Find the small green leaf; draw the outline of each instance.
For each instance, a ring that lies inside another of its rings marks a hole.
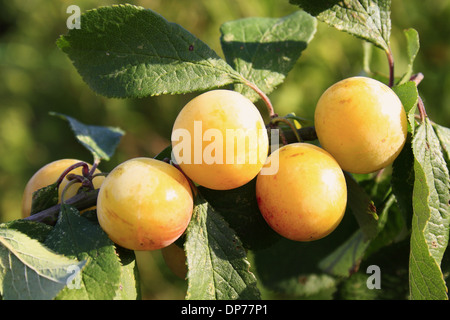
[[[172,153],[172,147],[173,146],[169,145],[153,158],[161,161],[165,159],[171,159]]]
[[[359,225],[362,232],[362,237],[364,241],[366,241],[374,238],[378,231],[378,220],[377,209],[374,203],[371,198],[366,192],[354,179],[349,173],[345,173],[346,182],[348,191],[348,206],[352,212],[356,219]]]
[[[450,194],[450,181],[448,168],[441,150],[440,142],[428,118],[417,128],[413,141],[414,163],[415,178],[413,194],[413,207],[414,213],[412,223],[410,263],[410,299],[448,299],[447,290],[440,265],[444,253],[448,245],[450,216],[449,208]]]
[[[390,51],[389,46],[389,41],[391,29],[390,10],[391,0],[323,0],[319,1],[301,0],[290,0],[290,4],[298,5],[324,23],[370,42],[387,52]]]
[[[433,127],[436,133],[441,145],[443,154],[448,166],[450,166],[450,129],[437,124],[433,124]]]
[[[56,182],[48,186],[42,188],[34,192],[32,196],[32,202],[31,215],[32,215],[53,206],[57,204],[59,199],[58,188],[57,182]]]
[[[415,128],[415,115],[417,107],[418,97],[419,97],[417,88],[416,84],[412,81],[408,81],[408,82],[392,87],[393,90],[397,95],[401,101],[407,115],[408,123],[408,132],[414,132]]]
[[[92,153],[95,160],[103,159],[108,161],[113,155],[124,133],[121,129],[117,128],[82,124],[76,119],[63,114],[51,112],[51,115],[57,116],[69,122],[70,126],[79,142]]]
[[[407,141],[401,152],[392,165],[392,176],[391,180],[392,190],[395,196],[400,209],[407,218],[412,217],[413,213],[412,202],[412,198],[414,182],[414,157],[413,155],[411,141]]]
[[[413,67],[414,61],[418,52],[420,48],[419,36],[418,32],[414,29],[410,28],[405,30],[404,29],[404,33],[407,41],[407,52],[409,60],[408,62],[407,69],[403,77],[400,79],[399,84],[405,83],[405,82],[409,81],[413,72]]]
[[[201,196],[197,197],[193,215],[186,234],[185,249],[187,257],[188,273],[188,286],[186,300],[215,300],[260,299],[260,293],[257,287],[255,275],[249,271],[250,265],[247,259],[246,254],[241,242],[234,232],[223,219]]]
[[[299,11],[282,18],[265,18],[253,17],[227,22],[221,26],[221,43],[227,62],[243,75],[247,79],[258,86],[265,94],[269,94],[276,87],[282,83],[288,73],[293,67],[315,33],[317,23],[315,19],[305,12]],[[260,97],[257,93],[244,84],[237,84],[235,89],[255,101]]]
[[[290,120],[293,120],[296,125],[297,125],[296,121],[300,127],[307,126],[312,126],[314,123],[315,122],[311,119],[303,118],[296,115],[294,114],[296,113],[290,113],[283,117]],[[280,124],[282,124],[281,122]]]
[[[56,254],[37,240],[32,239],[20,231],[0,226],[0,295],[6,300],[52,300],[63,289],[71,278],[72,274],[68,271],[73,267],[81,270],[84,266],[86,262],[68,258],[64,256]]]
[[[127,4],[117,5],[90,10],[81,15],[81,29],[71,29],[68,34],[59,38],[57,42],[58,47],[67,54],[84,80],[95,92],[108,97],[126,98],[131,97],[143,97],[164,94],[173,94],[204,90],[229,84],[240,78],[239,74],[202,41],[177,24],[169,22],[155,11]]]
[[[83,217],[79,213],[75,208],[68,205],[62,205],[57,223],[52,231],[46,239],[45,244],[54,251],[69,257],[87,261],[85,268],[80,272],[81,276],[81,281],[65,288],[57,297],[57,299],[65,299],[102,300],[115,298],[120,287],[121,273],[121,265],[115,250],[114,245],[98,224],[94,223]]]

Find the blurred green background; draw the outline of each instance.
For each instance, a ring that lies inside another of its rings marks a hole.
[[[23,188],[33,173],[48,162],[62,158],[76,158],[91,162],[91,156],[74,138],[66,122],[49,115],[49,111],[64,113],[88,124],[116,126],[126,131],[116,154],[110,161],[101,164],[100,169],[107,172],[124,160],[138,156],[154,156],[168,145],[172,125],[177,113],[195,94],[153,97],[136,100],[107,99],[92,92],[82,80],[66,56],[56,47],[55,42],[59,35],[66,33],[67,7],[72,4],[78,5],[82,12],[99,6],[120,3],[112,1],[0,0],[0,214],[0,223],[20,218],[20,207]],[[413,27],[420,33],[421,48],[415,63],[415,71],[426,75],[419,88],[430,118],[440,124],[450,127],[450,0],[392,0],[392,31],[391,44],[396,64],[396,76],[402,75],[407,57],[403,29]],[[282,85],[270,97],[277,112],[281,115],[291,112],[303,117],[312,118],[316,101],[327,87],[337,81],[360,73],[363,66],[363,41],[319,23],[316,35]],[[158,11],[170,21],[178,23],[208,44],[221,56],[219,27],[224,22],[250,16],[281,17],[299,9],[285,0],[144,0],[128,2]],[[143,298],[148,299],[184,299],[185,283],[172,275],[164,265],[159,252],[138,253],[138,262],[142,266]],[[385,74],[388,72],[385,54],[376,48],[370,68]]]

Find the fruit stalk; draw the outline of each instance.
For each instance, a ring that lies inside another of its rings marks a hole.
[[[389,69],[389,85],[388,85],[391,89],[394,85],[394,58],[391,50],[390,49],[385,53],[387,54]]]
[[[79,166],[83,167],[83,176],[87,176],[89,172],[89,168],[87,163],[81,161],[72,165],[69,167],[62,173],[57,181],[57,186],[59,186],[66,176],[67,175],[73,170],[76,168],[81,167]],[[95,169],[94,170],[95,172]]]
[[[421,122],[423,122],[427,116],[427,115],[423,101],[419,95],[417,105],[419,112]],[[418,86],[423,79],[424,77],[424,75],[420,72],[412,76],[410,80],[415,82],[416,86]]]
[[[417,106],[419,111],[420,117],[420,119],[422,123],[424,122],[427,115],[423,101],[419,95]]]
[[[272,104],[269,98],[268,97],[258,86],[251,82],[245,79],[243,79],[244,84],[246,85],[255,91],[261,98],[265,104],[268,110],[269,115],[271,119],[276,117],[278,116],[275,112]]]

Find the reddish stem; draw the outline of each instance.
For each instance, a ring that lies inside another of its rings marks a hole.
[[[416,82],[415,83],[417,87],[424,78],[424,75],[423,74],[419,72],[420,73],[414,74],[416,75],[411,76],[410,81]]]
[[[417,104],[420,116],[421,122],[423,122],[427,116],[427,115],[424,104],[422,99],[419,94],[418,98],[418,102]],[[420,73],[413,75],[410,79],[410,80],[415,82],[415,83],[417,87],[424,78],[424,75],[421,73]]]
[[[386,52],[388,60],[389,68],[389,87],[393,87],[394,83],[394,58],[391,50],[390,49],[387,51]]]
[[[418,104],[417,104],[420,116],[420,117],[422,124],[427,116],[427,115],[423,101],[419,95],[418,100]]]
[[[85,175],[84,171],[83,174],[85,177],[92,177],[94,175],[95,171],[97,168],[100,162],[100,159],[96,159],[94,162],[92,167],[88,174],[89,175]]]
[[[278,116],[274,111],[273,105],[267,95],[253,83],[245,79],[244,78],[244,83],[249,87],[255,91],[261,98],[265,104],[268,110],[270,118],[274,118]]]
[[[70,172],[76,168],[80,167],[81,165],[83,168],[83,174],[87,172],[87,173],[89,172],[89,168],[86,162],[79,162],[77,163],[76,163],[67,168],[60,176],[57,181],[57,184],[58,188],[59,186],[69,172]]]

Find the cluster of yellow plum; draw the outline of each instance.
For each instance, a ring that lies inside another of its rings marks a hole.
[[[320,147],[311,143],[299,142],[284,145],[270,152],[268,130],[258,109],[252,102],[239,93],[229,90],[213,90],[199,95],[185,105],[174,122],[171,139],[172,145],[172,156],[171,163],[150,158],[134,158],[120,164],[104,178],[97,180],[96,188],[100,187],[96,206],[99,223],[113,241],[123,247],[134,250],[153,250],[168,247],[184,233],[191,218],[193,209],[193,188],[197,184],[214,190],[226,190],[239,187],[256,178],[256,198],[261,214],[270,226],[281,235],[294,241],[310,241],[320,239],[331,233],[339,224],[343,217],[347,203],[347,191],[344,171],[351,173],[371,173],[386,167],[394,161],[405,143],[407,127],[406,115],[400,100],[390,88],[377,80],[365,77],[352,77],[341,81],[328,88],[318,100],[314,121]],[[24,199],[24,215],[29,214],[31,193],[38,188],[55,181],[64,169],[75,160],[64,160],[64,162],[54,162],[43,168],[33,176],[25,190]]]

